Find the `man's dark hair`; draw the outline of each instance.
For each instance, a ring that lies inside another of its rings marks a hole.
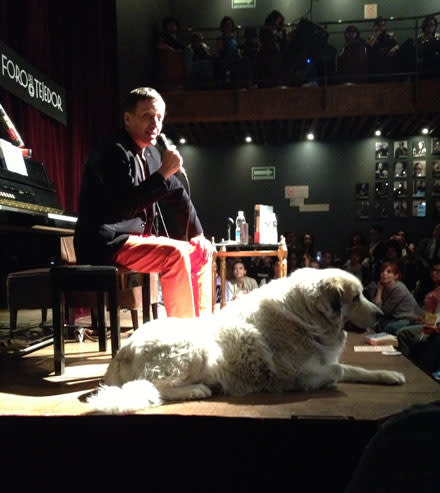
[[[136,106],[139,101],[149,100],[164,101],[162,97],[159,92],[152,88],[148,87],[139,87],[129,92],[124,102],[123,108],[123,112],[132,112],[135,110]]]

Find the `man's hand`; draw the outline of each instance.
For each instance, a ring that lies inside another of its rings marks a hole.
[[[158,171],[166,180],[181,169],[183,163],[183,159],[175,146],[171,145],[164,151],[162,158],[162,162],[160,167]]]
[[[206,261],[210,258],[211,258],[214,251],[214,247],[210,241],[206,239],[203,235],[199,235],[190,239],[190,244],[194,246],[197,249],[199,249],[202,256]]]

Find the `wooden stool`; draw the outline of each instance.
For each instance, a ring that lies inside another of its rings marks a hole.
[[[110,323],[112,356],[114,356],[120,347],[119,299],[118,295],[119,287],[118,269],[112,266],[73,265],[75,266],[56,266],[51,269],[53,322],[54,354],[54,367],[56,376],[64,373],[65,364],[64,343],[64,323],[65,317],[64,310],[66,293],[78,291],[83,292],[95,292],[97,297],[97,326],[99,342],[99,351],[106,351],[105,299],[106,293],[110,317]]]

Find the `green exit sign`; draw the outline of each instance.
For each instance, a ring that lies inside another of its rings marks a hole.
[[[275,167],[264,167],[260,166],[258,167],[252,167],[252,180],[274,180],[275,178]]]
[[[232,0],[232,8],[255,8],[256,4],[256,0]]]

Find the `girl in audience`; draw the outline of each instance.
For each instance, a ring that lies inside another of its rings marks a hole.
[[[394,262],[385,261],[382,265],[380,271],[380,279],[378,283],[376,294],[373,300],[374,303],[381,308],[384,314],[376,327],[377,332],[383,331],[394,334],[400,329],[413,323],[416,318],[423,315],[423,311],[414,298],[406,286],[400,281],[401,273],[398,264]]]

